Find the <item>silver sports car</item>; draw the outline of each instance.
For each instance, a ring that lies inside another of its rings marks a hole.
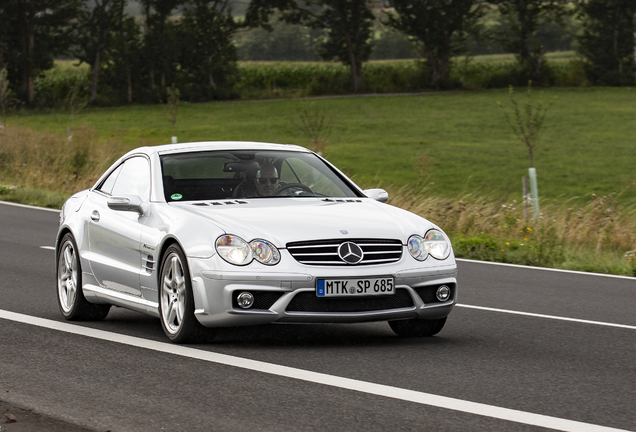
[[[165,333],[172,342],[181,343],[209,340],[216,328],[284,322],[340,323],[387,321],[395,333],[402,336],[432,336],[441,330],[457,299],[456,264],[448,237],[441,229],[421,217],[384,203],[389,195],[381,189],[362,190],[321,156],[299,146],[250,142],[202,142],[138,148],[124,155],[105,172],[92,188],[73,195],[62,208],[56,246],[57,296],[62,315],[69,320],[104,320],[112,304],[159,317]]]

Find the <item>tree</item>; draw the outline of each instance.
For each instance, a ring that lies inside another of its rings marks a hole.
[[[372,2],[367,0],[252,0],[246,14],[247,22],[267,22],[276,9],[281,11],[281,19],[291,24],[302,24],[315,29],[324,29],[325,37],[317,46],[317,53],[325,60],[331,60],[335,59],[350,67],[353,87],[354,92],[364,91],[364,75],[362,63],[368,60],[372,50],[372,28],[375,17],[370,8]]]
[[[632,84],[636,78],[636,3],[632,0],[590,0],[579,5],[579,17],[583,23],[583,31],[579,38],[579,54],[587,60],[587,75],[592,82],[611,85]]]
[[[182,95],[186,94],[190,100],[211,98],[228,91],[228,78],[234,71],[237,59],[236,49],[231,36],[244,24],[236,20],[232,15],[228,0],[192,0],[187,3],[178,29],[179,33],[178,39],[181,46],[179,50],[181,54],[179,59],[181,84],[179,85]]]
[[[9,64],[8,71],[10,81],[14,83],[21,82],[20,91],[16,93],[29,103],[33,102],[35,95],[34,79],[39,73],[52,67],[55,56],[67,53],[72,43],[71,35],[71,23],[77,16],[81,8],[81,0],[3,0],[0,7],[0,62],[3,66]]]
[[[10,22],[9,17],[7,11],[7,5],[5,2],[1,2],[0,5],[0,71],[5,69],[4,60],[4,54],[8,47],[8,33]]]
[[[126,83],[126,99],[129,104],[133,102],[133,87],[131,65],[131,46],[136,40],[138,35],[137,31],[138,29],[136,24],[134,18],[124,16],[125,1],[119,3],[119,11],[117,15],[117,21],[116,52],[120,56],[123,66]]]
[[[305,27],[301,25],[293,25],[277,20],[272,26],[272,30],[257,28],[242,32],[237,32],[235,40],[238,49],[239,59],[244,60],[302,61],[317,61],[321,58],[314,52],[314,47],[322,33],[322,31]]]
[[[160,81],[159,85],[161,89],[166,87],[167,75],[174,72],[174,65],[177,55],[175,43],[167,29],[170,25],[168,20],[174,10],[178,7],[184,4],[185,0],[141,0],[145,17],[145,25],[144,52],[149,72],[150,85],[153,90],[157,88],[156,77],[158,76]]]
[[[477,21],[482,15],[482,9],[477,0],[393,0],[388,3],[394,11],[387,12],[385,24],[407,35],[413,41],[419,44],[432,71],[432,81],[431,85],[435,88],[439,88],[448,77],[451,57],[461,51],[469,30],[474,29]]]
[[[495,38],[501,43],[505,50],[516,54],[518,63],[527,71],[535,82],[540,82],[543,62],[543,48],[537,40],[533,38],[542,22],[552,20],[560,22],[564,13],[566,13],[565,6],[568,0],[497,0],[504,24],[495,34]]]
[[[96,103],[97,93],[98,77],[102,64],[106,59],[113,42],[113,37],[116,31],[119,21],[120,14],[126,0],[94,0],[94,7],[90,11],[86,9],[80,14],[77,37],[78,45],[74,53],[81,62],[85,62],[91,66],[91,91],[89,101],[90,105]]]
[[[4,130],[6,126],[6,109],[10,101],[11,95],[11,91],[9,88],[9,82],[7,78],[7,72],[6,68],[2,68],[4,69],[0,69],[0,102],[1,120],[0,129]]]
[[[532,80],[528,84],[526,98],[524,103],[523,112],[520,110],[515,98],[513,87],[509,85],[509,94],[512,120],[509,116],[508,112],[504,111],[505,118],[515,135],[528,149],[530,162],[530,167],[534,168],[534,149],[538,140],[538,136],[547,112],[556,99],[556,96],[550,101],[547,107],[543,106],[542,92],[540,96],[539,101],[535,107],[533,107],[531,98]],[[504,109],[503,105],[498,102],[499,108]]]
[[[527,94],[522,113],[515,99],[513,87],[509,86],[509,93],[512,121],[507,112],[504,110],[505,117],[513,132],[520,141],[525,145],[529,152],[530,166],[529,173],[534,219],[537,220],[539,216],[539,208],[536,169],[534,167],[534,149],[538,140],[538,136],[547,112],[556,99],[556,96],[550,101],[547,107],[543,106],[542,92],[538,103],[534,108],[531,101],[531,95],[532,81],[528,81]],[[528,203],[525,186],[524,187],[524,205]],[[503,105],[498,101],[499,108],[504,109]],[[526,178],[524,178],[524,185],[526,185]]]
[[[304,135],[309,138],[310,142],[309,148],[322,156],[327,146],[326,138],[330,133],[332,128],[331,119],[328,114],[323,105],[310,104],[304,103],[299,103],[295,105],[295,110],[297,115],[297,119],[289,118],[290,122]]]
[[[172,125],[172,138],[176,137],[176,124],[178,117],[178,108],[180,96],[180,92],[178,88],[173,84],[170,87],[166,88],[167,101],[168,109],[168,119]]]
[[[143,41],[141,27],[134,18],[126,15],[121,7],[117,13],[115,28],[111,31],[110,43],[105,52],[104,61],[100,61],[99,82],[100,102],[111,104],[115,103],[150,102],[157,102],[156,92],[143,91],[150,87],[146,78],[147,62],[143,55]]]

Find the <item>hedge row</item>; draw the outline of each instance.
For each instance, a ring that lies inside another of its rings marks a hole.
[[[233,90],[231,98],[249,99],[351,94],[352,88],[349,67],[337,63],[265,62],[240,62],[233,80]],[[430,91],[431,73],[424,62],[409,60],[402,61],[371,62],[364,64],[365,91],[369,93],[395,93]],[[457,61],[452,65],[450,78],[444,85],[444,89],[484,89],[526,85],[529,77],[515,62],[475,62]],[[69,94],[77,81],[82,95],[87,98],[90,87],[87,69],[64,67],[52,69],[36,80],[36,104],[41,107],[61,107],[66,105]],[[542,82],[537,84],[548,86],[588,86],[583,63],[576,58],[566,62],[546,63],[542,70]],[[101,88],[100,92],[106,94],[112,89]],[[156,102],[161,102],[159,95]]]

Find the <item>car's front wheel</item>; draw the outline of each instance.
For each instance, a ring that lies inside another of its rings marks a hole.
[[[390,327],[397,335],[405,337],[422,337],[433,336],[441,331],[446,321],[446,317],[438,319],[413,319],[390,321],[389,322]]]
[[[164,332],[173,343],[195,343],[210,340],[214,337],[214,329],[208,329],[201,325],[194,315],[195,309],[193,291],[186,259],[182,249],[176,245],[172,245],[167,248],[162,261],[160,276],[160,288],[159,311]]]
[[[102,304],[93,304],[87,301],[82,290],[82,272],[78,249],[73,236],[69,233],[62,238],[57,254],[57,297],[60,310],[64,317],[68,320],[102,320],[107,316],[110,309],[110,305]]]

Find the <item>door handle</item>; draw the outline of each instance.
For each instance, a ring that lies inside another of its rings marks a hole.
[[[91,219],[96,222],[98,222],[100,219],[100,215],[98,211],[96,210],[94,210],[91,214]]]

